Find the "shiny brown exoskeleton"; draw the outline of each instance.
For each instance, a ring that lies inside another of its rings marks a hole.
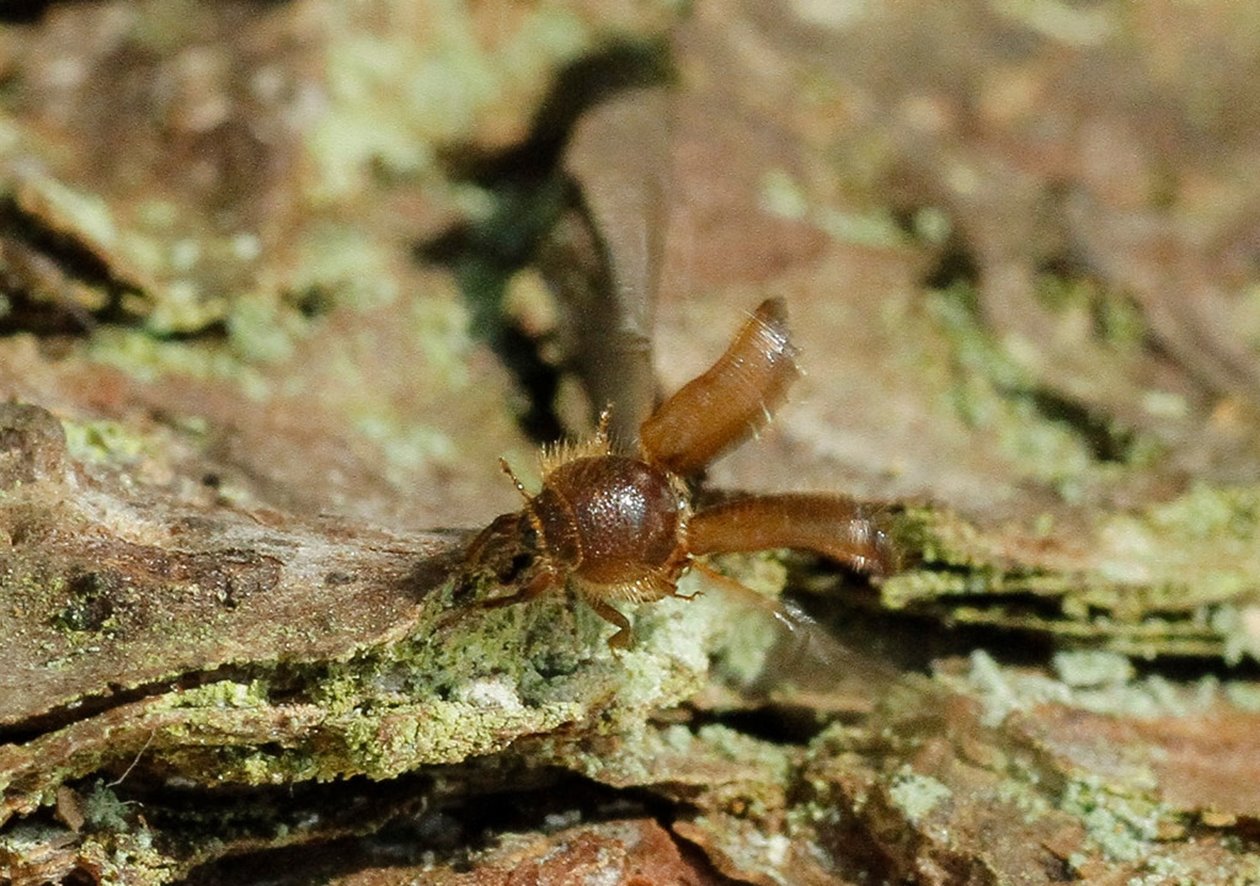
[[[641,425],[638,456],[614,453],[609,439],[607,410],[592,441],[543,450],[541,491],[531,497],[504,461],[500,463],[527,502],[521,512],[502,515],[474,539],[465,556],[470,574],[489,574],[519,590],[483,605],[498,606],[524,601],[568,582],[600,616],[620,628],[608,641],[613,648],[631,645],[630,623],[612,602],[647,602],[677,595],[676,583],[696,555],[786,547],[810,550],[877,575],[892,568],[894,557],[889,538],[875,511],[847,497],[833,494],[750,495],[693,511],[690,493],[682,478],[697,471],[765,425],[799,373],[781,299],[763,301],[715,365],[674,394]]]

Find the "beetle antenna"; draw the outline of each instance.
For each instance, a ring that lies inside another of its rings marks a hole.
[[[533,500],[521,482],[516,476],[505,458],[500,457],[499,462],[501,468],[527,503]]]
[[[595,440],[605,448],[606,452],[610,452],[610,446],[609,429],[612,407],[610,403],[604,407],[600,414],[595,432]]]

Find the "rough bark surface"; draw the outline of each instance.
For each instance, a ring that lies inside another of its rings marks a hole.
[[[25,5],[0,21],[0,882],[626,883],[1242,883],[1260,880],[1260,682],[1260,276],[1257,272],[1260,16],[1249,3],[836,4],[754,0],[678,3],[112,2]],[[788,551],[714,559],[762,598],[724,595],[721,582],[692,573],[682,589],[702,596],[639,607],[632,651],[610,652],[607,623],[560,593],[514,607],[484,608],[460,568],[470,534],[519,504],[498,457],[527,477],[539,442],[586,433],[605,400],[632,417],[710,365],[750,308],[769,295],[786,299],[806,375],[766,432],[710,469],[704,489],[837,490],[889,504],[905,569],[874,582]]]

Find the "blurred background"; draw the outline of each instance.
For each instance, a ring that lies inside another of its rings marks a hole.
[[[656,401],[713,363],[751,308],[770,295],[786,299],[806,375],[767,432],[713,467],[706,482],[720,489],[841,491],[905,510],[907,543],[924,567],[883,585],[879,604],[1149,658],[1171,655],[1211,669],[1248,659],[1260,642],[1260,158],[1260,7],[1230,0],[871,2],[800,0],[486,2],[123,2],[7,3],[0,11],[0,399],[38,404],[62,421],[70,456],[105,483],[185,506],[340,519],[397,532],[481,526],[519,501],[495,465],[502,455],[528,475],[538,444],[590,432],[594,412],[612,401],[625,439]]]
[[[166,435],[181,436],[187,458],[213,461],[233,496],[419,526],[480,524],[513,501],[492,467],[499,453],[524,458],[535,443],[587,428],[592,395],[636,383],[625,367],[590,368],[600,331],[628,315],[640,335],[654,337],[657,390],[670,391],[712,361],[746,311],[768,294],[788,299],[808,376],[767,442],[732,457],[713,476],[722,485],[843,489],[869,497],[928,497],[987,521],[1073,521],[1082,508],[1139,507],[1205,485],[1255,482],[1260,332],[1256,188],[1251,184],[1259,96],[1250,84],[1260,53],[1250,6],[1230,3],[701,4],[337,3],[37,3],[9,9],[0,41],[4,395],[45,403],[115,455],[167,454]]]

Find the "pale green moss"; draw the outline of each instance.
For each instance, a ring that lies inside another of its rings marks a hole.
[[[748,554],[727,554],[713,559],[712,565],[741,585],[744,592],[706,578],[699,572],[689,573],[679,585],[680,593],[697,596],[687,602],[687,606],[716,607],[710,612],[699,613],[705,618],[726,619],[729,628],[717,636],[717,643],[709,652],[714,661],[715,675],[724,682],[738,688],[751,686],[763,673],[768,657],[777,644],[791,640],[789,629],[773,615],[773,605],[785,587],[787,571],[781,559],[771,551]],[[650,621],[644,627],[650,629]]]
[[[952,791],[944,784],[934,778],[914,772],[909,766],[905,765],[894,776],[888,788],[889,798],[911,824],[917,825],[935,809],[952,797]]]
[[[212,342],[168,341],[157,339],[143,331],[113,327],[100,327],[89,340],[89,356],[97,361],[120,369],[142,380],[150,381],[174,374],[210,379],[226,379],[235,381],[245,395],[257,400],[263,399],[270,394],[273,384],[259,369],[243,362],[229,349]]]
[[[1051,680],[1034,676],[1024,677],[1009,674],[984,650],[974,650],[970,657],[970,670],[966,679],[972,695],[981,700],[983,707],[981,722],[988,727],[999,726],[1011,712],[1023,710],[1045,702],[1069,703],[1070,691],[1065,685]]]
[[[285,703],[273,703],[267,665],[256,662],[254,679],[217,681],[150,699],[143,720],[115,734],[101,754],[144,755],[195,783],[279,785],[360,775],[384,779],[428,766],[511,752],[511,743],[530,735],[532,759],[619,782],[652,780],[662,754],[704,753],[726,761],[740,780],[746,771],[751,784],[738,787],[750,815],[772,815],[782,804],[782,785],[791,774],[788,751],[720,726],[707,726],[692,736],[683,727],[661,730],[649,723],[650,712],[679,704],[706,684],[711,653],[737,623],[719,593],[644,605],[635,610],[637,647],[617,656],[605,645],[612,628],[586,607],[557,595],[500,610],[452,609],[448,587],[429,596],[413,634],[394,643],[366,648],[344,661],[284,664]],[[115,796],[108,787],[100,789],[101,821],[105,821]],[[81,755],[72,762],[77,774],[91,770],[102,761]],[[582,739],[593,734],[609,739],[593,752]],[[124,823],[110,822],[107,829],[121,833]]]
[[[548,732],[581,718],[582,708],[577,704],[554,704],[539,708],[504,708],[496,705],[428,700],[418,704],[376,708],[369,714],[361,711],[328,722],[326,726],[344,738],[347,761],[353,772],[360,772],[374,778],[387,778],[428,765],[454,763],[502,751],[516,738],[522,735]]]
[[[970,656],[971,669],[963,680],[948,680],[983,703],[982,722],[987,726],[997,726],[1013,711],[1032,711],[1041,704],[1051,703],[1101,714],[1140,718],[1185,717],[1203,713],[1220,703],[1224,689],[1216,678],[1208,676],[1190,684],[1173,684],[1157,675],[1134,679],[1125,659],[1114,655],[1104,664],[1078,667],[1073,663],[1064,662],[1074,678],[1088,681],[1074,686],[1033,672],[1001,668],[984,650],[976,650]],[[1244,692],[1243,684],[1236,684],[1236,691]],[[1076,653],[1087,658],[1096,654]]]
[[[100,877],[102,883],[161,884],[180,879],[183,872],[181,865],[156,847],[153,831],[146,827],[139,827],[128,833],[107,833],[94,838],[88,844],[95,843],[105,850],[100,859]]]
[[[120,422],[103,419],[82,421],[63,420],[62,424],[66,438],[67,451],[72,458],[81,462],[126,464],[134,462],[153,450],[150,443]]]
[[[470,320],[467,308],[450,287],[448,278],[442,278],[440,291],[431,292],[426,296],[409,301],[406,319],[425,359],[426,372],[441,388],[460,389],[470,384],[469,357],[474,346],[469,333]]]
[[[1059,808],[1078,819],[1085,826],[1088,839],[1109,861],[1132,862],[1149,857],[1154,847],[1153,842],[1158,838],[1161,823],[1172,818],[1171,810],[1165,805],[1140,796],[1123,793],[1104,783],[1098,777],[1084,777],[1068,781],[1059,800]]]
[[[882,248],[901,246],[907,244],[907,237],[886,208],[876,207],[864,211],[839,209],[833,206],[812,204],[806,192],[787,170],[775,168],[767,172],[761,181],[759,204],[767,213],[795,221],[807,221],[840,242]]]
[[[204,291],[202,282],[192,277],[177,277],[167,282],[159,291],[151,292],[152,300],[145,320],[148,331],[161,335],[174,331],[199,329],[223,317],[228,302],[220,296],[213,295]]]
[[[669,752],[676,754],[688,754],[695,745],[695,735],[688,726],[681,724],[676,724],[663,727],[658,734],[660,739]]]
[[[27,176],[24,180],[24,186],[38,191],[40,199],[46,203],[50,217],[71,221],[78,233],[100,251],[107,253],[116,246],[119,238],[119,232],[113,215],[105,201],[96,195],[77,190],[55,179],[44,176]]]
[[[1200,485],[1176,499],[1138,511],[1100,514],[1090,537],[1093,556],[1074,573],[1010,566],[1010,552],[955,514],[923,507],[909,508],[897,519],[893,532],[918,565],[882,582],[880,592],[885,607],[938,611],[952,621],[1047,632],[1065,639],[1104,644],[1108,651],[1147,658],[1162,655],[1215,655],[1232,662],[1260,654],[1260,545],[1260,487],[1215,487]]]
[[[82,812],[85,820],[92,828],[117,833],[130,831],[130,812],[126,803],[119,798],[110,785],[98,780],[82,798]]]
[[[780,167],[766,171],[761,182],[759,203],[762,209],[774,215],[791,220],[802,220],[806,217],[809,206],[805,193],[790,172]]]
[[[1185,872],[1184,865],[1177,860],[1164,855],[1156,854],[1142,860],[1140,868],[1142,874],[1126,880],[1126,886],[1197,886],[1197,878]],[[1226,873],[1222,872],[1222,878],[1219,882],[1236,882],[1225,878]],[[1243,880],[1238,882],[1256,882],[1253,880]]]
[[[1027,761],[1013,760],[1005,777],[1000,780],[996,789],[997,796],[1002,801],[1009,804],[1020,813],[1025,824],[1035,824],[1054,808],[1042,789],[1041,772]]]
[[[46,852],[50,844],[56,845],[55,841],[64,840],[65,830],[56,826],[33,823],[24,823],[7,829],[0,837],[0,858],[12,857],[19,858],[29,858],[35,853]]]
[[[913,226],[915,233],[922,242],[935,246],[942,246],[948,242],[954,231],[954,226],[949,214],[938,206],[925,206],[916,210],[913,219]]]
[[[187,689],[168,696],[168,706],[173,709],[184,708],[258,708],[266,705],[269,685],[265,680],[256,679],[246,683],[228,680],[218,681]]]
[[[384,467],[386,476],[397,481],[412,477],[420,467],[432,464],[455,464],[460,453],[453,438],[445,431],[437,427],[417,424],[413,415],[391,408],[387,402],[374,401],[366,395],[355,411],[354,427],[364,438],[377,444],[385,462]]]
[[[334,293],[334,302],[362,310],[367,310],[395,303],[402,294],[399,289],[397,245],[369,238],[362,229],[338,224],[312,222],[299,245],[300,253],[288,285],[290,292],[326,291]]]
[[[518,22],[516,31],[492,47],[482,44],[469,13],[451,0],[442,0],[421,14],[411,4],[387,3],[378,11],[386,17],[386,26],[360,15],[356,6],[325,5],[332,27],[342,36],[328,45],[329,108],[306,142],[321,173],[312,180],[318,199],[334,199],[357,190],[374,164],[394,176],[414,177],[431,171],[438,146],[470,137],[489,109],[523,90],[541,94],[549,72],[591,46],[593,34],[574,13],[562,7],[543,6]],[[401,39],[400,34],[413,34],[423,39]]]
[[[269,734],[258,739],[268,750],[242,745],[217,752],[214,779],[262,784],[359,774],[381,779],[428,765],[452,763],[500,752],[521,735],[545,735],[573,722],[623,740],[643,732],[648,711],[678,703],[698,690],[707,678],[708,652],[724,622],[721,604],[672,600],[644,607],[636,648],[615,657],[604,643],[612,628],[579,603],[572,607],[559,597],[487,612],[471,610],[438,631],[433,617],[426,618],[412,637],[386,647],[369,649],[342,663],[325,663],[312,670],[306,698],[321,714],[314,728],[319,740],[293,747]],[[266,677],[247,683],[219,681],[172,696],[169,705],[185,714],[181,725],[170,732],[197,736],[202,746],[216,733],[235,743],[255,724],[271,723],[278,712],[271,707]],[[601,757],[576,764],[578,768],[630,764]],[[573,766],[572,749],[556,746],[557,760]],[[725,746],[747,756],[748,748],[735,748],[729,735]],[[650,758],[632,766],[650,772]],[[181,756],[176,741],[172,761]]]
[[[296,342],[309,333],[309,326],[294,310],[261,295],[235,299],[226,319],[229,339],[232,349],[244,362],[260,364],[284,362],[292,357]]]
[[[967,425],[990,436],[1010,462],[1009,467],[1018,474],[1038,482],[1054,485],[1069,501],[1095,464],[1089,445],[1068,423],[1047,418],[1032,397],[1037,381],[1003,346],[992,340],[973,309],[974,294],[957,288],[929,295],[928,305],[932,315],[950,340],[961,374],[952,391],[952,407]]]
[[[1132,664],[1128,657],[1100,650],[1065,650],[1054,654],[1053,665],[1060,679],[1067,685],[1075,688],[1112,685],[1123,685],[1133,679],[1135,672]]]
[[[831,207],[820,207],[814,214],[812,219],[819,228],[837,241],[848,244],[876,248],[889,249],[908,245],[908,239],[897,223],[890,210],[884,207],[875,207],[860,211],[846,211]]]
[[[1097,46],[1114,37],[1120,33],[1123,21],[1116,11],[1109,8],[1082,8],[1057,0],[996,0],[990,6],[997,12],[1049,39],[1075,47]]]
[[[722,724],[707,724],[696,732],[696,740],[703,743],[709,751],[731,761],[745,762],[758,777],[785,784],[793,768],[793,762],[788,751],[783,747],[755,738]]]
[[[1260,713],[1260,684],[1249,682],[1242,682],[1228,681],[1222,687],[1222,691],[1228,702],[1241,710],[1251,713]]]

